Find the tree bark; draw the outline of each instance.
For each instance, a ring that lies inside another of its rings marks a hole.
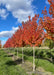
[[[10,50],[9,48],[9,52],[10,54]]]
[[[14,56],[13,54],[14,57],[14,61],[15,59],[15,48],[14,51]]]
[[[35,50],[33,46],[33,72],[35,72]]]
[[[17,49],[17,59],[18,57],[18,47]]]
[[[24,63],[24,59],[23,50],[23,46],[22,48],[22,63]]]
[[[51,63],[52,61],[52,55],[51,57]],[[51,50],[50,48],[50,52],[51,54]]]

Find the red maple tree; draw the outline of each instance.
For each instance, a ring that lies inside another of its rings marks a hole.
[[[47,31],[46,37],[49,39],[52,39],[54,42],[54,0],[48,0],[48,1],[50,4],[49,13],[51,16],[52,17],[48,16],[46,8],[46,6],[42,12],[44,14],[44,18],[42,19],[41,17],[40,19],[44,29]]]
[[[44,38],[44,33],[43,29],[41,25],[38,25],[37,21],[39,17],[39,15],[35,15],[32,19],[32,21],[29,15],[29,20],[28,21],[24,23],[23,21],[22,25],[23,35],[23,39],[25,43],[30,45],[31,46],[37,46],[41,45],[42,41]]]
[[[39,15],[35,15],[32,19],[32,21],[29,15],[29,20],[24,23],[25,22],[22,22],[22,26],[20,27],[19,28],[15,33],[14,35],[13,33],[13,36],[7,40],[6,44],[3,46],[6,47],[4,46],[9,47],[22,47],[28,44],[31,46],[37,46],[41,45],[43,39],[44,39],[43,35],[44,35],[43,31],[44,33],[42,26],[37,23],[37,21],[39,17]]]

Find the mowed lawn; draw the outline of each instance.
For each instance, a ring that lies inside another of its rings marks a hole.
[[[44,59],[50,57],[51,59],[50,48],[49,50],[45,49],[47,50],[43,49],[42,51],[42,49],[37,51],[39,52],[35,54],[38,56],[41,56],[41,58],[35,58],[35,61],[36,67],[42,67],[45,71],[50,72],[52,72],[54,75],[54,63],[53,63],[46,59]],[[33,53],[31,49],[29,49],[25,48],[24,51],[24,60],[27,60],[33,63],[33,59],[32,54]],[[18,53],[19,51],[18,56],[22,58],[22,54],[21,53],[23,52],[19,52],[22,50],[19,48],[18,49]],[[53,58],[54,56],[54,49],[52,49],[52,53],[51,51]],[[15,51],[16,56],[17,54],[17,52]],[[43,57],[42,55],[43,52]],[[43,58],[44,56],[45,58]],[[30,51],[29,52],[29,50],[30,50]],[[48,51],[48,52],[47,53],[47,51]],[[42,52],[42,53],[41,54],[41,52]]]
[[[18,65],[13,61],[12,62],[12,58],[11,57],[7,57],[7,54],[2,50],[0,50],[0,75],[27,75],[25,71],[26,70],[21,69],[23,68]]]
[[[20,67],[21,66],[16,64],[16,62],[13,61],[12,59],[13,58],[8,56],[8,54],[6,52],[9,52],[15,55],[15,56],[17,56],[17,49],[12,49],[12,50],[10,49],[10,50],[7,49],[7,50],[4,51],[4,50],[0,50],[0,75],[27,75],[25,69],[23,69],[23,67]],[[39,67],[43,68],[46,72],[52,72],[53,74],[54,75],[54,63],[52,63],[49,61],[45,59],[35,58],[35,63],[37,68]],[[30,63],[33,63],[33,56],[32,56],[32,53],[34,52],[30,51],[31,49],[27,49],[27,50],[26,49],[22,51],[25,51],[23,55],[24,56],[24,60],[26,61],[26,60],[29,61]],[[18,48],[18,57],[22,58],[22,53],[20,48]],[[53,52],[54,50],[52,50],[52,53],[54,54]],[[46,54],[45,54],[46,57]],[[7,51],[5,52],[5,51]],[[30,65],[28,64],[28,65]],[[39,51],[39,50],[38,50]],[[40,53],[39,54],[40,54]],[[48,55],[48,54],[47,54]],[[27,68],[27,67],[26,68]]]

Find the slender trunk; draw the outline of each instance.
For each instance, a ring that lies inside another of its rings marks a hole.
[[[14,57],[15,55],[15,48],[14,50]]]
[[[10,48],[9,50],[9,55],[10,53]]]
[[[7,56],[8,58],[9,51],[9,47],[8,50],[5,50],[8,52]]]
[[[17,50],[17,59],[18,57],[18,48]]]
[[[52,60],[52,55],[51,57],[51,62]],[[50,52],[51,54],[51,50],[50,48]]]
[[[22,63],[24,63],[24,59],[23,50],[23,46],[22,48]]]
[[[10,49],[8,47],[8,52],[10,55]]]
[[[35,70],[37,70],[39,60],[40,56],[40,55],[36,58],[38,58],[36,65]]]
[[[14,50],[14,61],[15,59],[15,48]]]
[[[33,46],[33,72],[35,72],[35,50]]]

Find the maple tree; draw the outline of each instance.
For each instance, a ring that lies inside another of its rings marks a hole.
[[[19,27],[19,29],[15,32],[15,34],[13,34],[13,36],[9,39],[8,40],[5,45],[6,47],[10,47],[11,46],[11,47],[20,47],[20,46],[22,47],[26,45],[29,44],[30,46],[39,46],[42,42],[43,39],[42,37],[43,36],[43,33],[42,33],[43,32],[43,28],[47,31],[47,33],[44,33],[46,38],[47,37],[48,39],[51,39],[54,40],[54,0],[48,0],[49,3],[50,3],[49,14],[52,15],[52,17],[47,16],[46,6],[45,8],[44,11],[41,12],[44,14],[44,18],[42,19],[42,18],[40,18],[39,23],[37,23],[37,21],[39,17],[39,15],[35,15],[34,17],[33,16],[31,21],[31,17],[29,16],[29,20],[24,23],[24,22],[22,22],[22,26],[21,27]],[[11,40],[11,43],[10,42],[7,42]],[[42,27],[44,27],[42,28]],[[47,34],[48,33],[48,34]],[[6,44],[7,44],[7,45]]]
[[[35,50],[34,49],[35,46],[38,46],[41,45],[42,42],[45,37],[47,37],[48,39],[52,39],[54,41],[54,0],[48,0],[49,3],[50,3],[49,13],[51,16],[48,16],[48,14],[47,14],[46,6],[42,12],[44,14],[44,17],[39,19],[39,15],[37,15],[35,14],[35,16],[34,17],[32,17],[32,19],[31,19],[31,16],[29,16],[29,20],[25,22],[22,22],[22,26],[19,26],[19,29],[15,32],[15,34],[13,34],[13,36],[7,40],[6,44],[4,45],[4,47],[24,47],[25,45],[30,45],[31,47],[33,47],[33,65],[34,65],[33,67],[33,70],[35,70],[35,64],[34,63],[35,63]],[[46,33],[44,32],[44,29],[46,30]],[[39,22],[37,23],[37,21],[39,19]],[[22,48],[22,51],[23,51],[23,48]],[[43,28],[45,28],[43,29]],[[23,53],[23,52],[22,52]]]
[[[15,33],[14,35],[13,33],[13,36],[7,40],[6,44],[3,46],[6,47],[4,46],[9,47],[22,47],[28,44],[31,46],[39,46],[42,42],[43,38],[44,40],[43,35],[44,35],[43,31],[42,26],[37,24],[37,22],[39,15],[35,15],[32,19],[32,21],[29,16],[29,20],[26,22],[21,24],[23,25],[20,27],[19,28]]]
[[[11,38],[9,38],[6,42],[4,46],[6,48],[8,48],[12,46],[11,43]]]
[[[44,14],[44,18],[43,19],[41,18],[40,17],[41,23],[43,26],[43,27],[47,32],[46,36],[48,39],[52,39],[54,42],[54,0],[48,0],[49,4],[50,4],[49,13],[51,16],[48,16],[46,8],[46,6],[42,12]]]
[[[35,70],[35,51],[34,48],[35,46],[38,46],[41,45],[42,41],[44,39],[44,30],[43,30],[43,27],[40,25],[40,23],[37,23],[37,21],[39,17],[40,16],[35,14],[35,16],[34,17],[32,17],[32,20],[31,17],[29,16],[29,20],[25,22],[22,22],[22,26],[21,27],[19,27],[19,29],[15,32],[15,34],[13,34],[13,36],[7,40],[6,44],[4,45],[4,47],[22,47],[26,45],[30,45],[31,47],[33,47],[33,64],[34,66],[33,66],[33,72]],[[22,54],[23,54],[23,48],[22,48]],[[22,57],[23,58],[23,57]],[[24,60],[24,59],[23,60]]]
[[[21,47],[25,45],[24,41],[23,43],[22,35],[22,31],[20,27],[19,26],[19,30],[16,31],[14,35],[13,33],[13,36],[7,40],[4,46],[4,47],[8,48],[6,47]]]
[[[45,38],[53,40],[53,43],[51,42],[49,42],[50,53],[51,51],[51,50],[54,46],[53,44],[54,44],[54,0],[48,0],[48,1],[50,5],[49,11],[50,17],[47,13],[46,6],[43,11],[42,9],[42,14],[44,14],[44,16],[45,17],[41,18],[40,19],[41,22],[40,22],[43,27],[46,31],[45,36]],[[52,57],[51,55],[51,59],[52,61]]]
[[[0,49],[2,47],[1,43],[1,39],[0,42]]]
[[[30,15],[29,18],[29,20],[25,22],[22,22],[22,26],[23,34],[23,41],[27,44],[29,44],[32,48],[33,46],[33,71],[35,71],[35,51],[34,47],[37,46],[39,46],[42,42],[42,41],[44,38],[44,31],[41,25],[37,23],[37,21],[39,17],[40,16],[35,14],[35,16],[31,19]]]
[[[27,17],[30,19],[29,20],[25,22],[22,22],[22,26],[19,26],[19,28],[15,33],[14,35],[13,33],[13,36],[7,40],[7,41],[4,46],[5,47],[7,48],[12,47],[22,47],[22,59],[23,61],[21,62],[24,62],[23,53],[23,47],[27,45],[31,45],[29,46],[33,47],[33,71],[35,71],[35,46],[37,46],[41,45],[41,44],[45,37],[49,39],[52,39],[54,42],[54,0],[48,0],[49,4],[50,4],[49,13],[51,16],[48,16],[47,11],[45,6],[44,10],[42,10],[42,14],[44,14],[44,17],[43,18],[39,18],[39,17],[40,16],[35,14],[34,18],[33,16],[31,20],[31,16]],[[44,28],[46,31],[47,32],[44,32]],[[40,19],[38,20],[40,21],[38,22],[36,21],[39,21],[37,20]],[[17,52],[18,52],[18,51],[17,50]],[[17,54],[18,56],[18,53]]]
[[[30,45],[31,46],[39,46],[42,42],[44,34],[43,31],[44,33],[42,26],[40,25],[38,25],[37,21],[39,17],[39,15],[35,15],[32,19],[32,21],[29,15],[29,20],[28,21],[24,23],[23,21],[22,25],[23,35],[23,39],[25,43]]]
[[[0,43],[0,47],[1,49],[1,45]]]

